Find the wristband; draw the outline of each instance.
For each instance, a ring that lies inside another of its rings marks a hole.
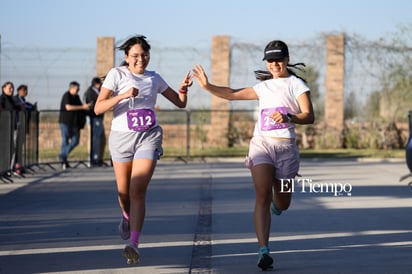
[[[288,113],[287,112],[287,116],[286,114],[288,122],[291,123],[292,121],[292,116],[293,118],[292,114]]]
[[[187,94],[188,90],[179,89],[179,93],[183,94]]]

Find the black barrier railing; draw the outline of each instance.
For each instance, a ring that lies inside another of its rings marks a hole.
[[[10,172],[11,168],[12,148],[12,143],[13,139],[14,129],[13,123],[15,114],[9,111],[0,111],[0,149],[1,153],[0,162],[0,173],[2,177],[6,175]]]
[[[225,154],[220,154],[223,147],[247,147],[249,139],[252,133],[255,119],[253,110],[206,110],[162,109],[156,111],[156,118],[163,129],[163,141],[164,157],[184,159],[192,157],[212,156],[228,156]],[[60,151],[61,137],[58,121],[59,110],[43,110],[40,112],[39,139],[40,144],[39,151],[39,163],[42,164],[56,162],[56,158]],[[69,161],[76,165],[80,163],[90,164],[93,160],[90,152],[93,145],[92,137],[94,128],[90,126],[90,119],[81,131],[79,144],[69,156]],[[103,144],[105,144],[103,157],[104,163],[110,164],[110,155],[108,150],[107,143],[110,131],[112,116],[112,112],[106,112],[103,122],[105,131]],[[219,119],[220,115],[224,118]]]
[[[0,111],[0,149],[1,153],[0,160],[0,178],[4,180],[13,181],[9,178],[14,174],[23,176],[24,170],[38,163],[38,135],[39,113],[36,111],[25,111],[15,112],[14,111],[4,111]]]
[[[164,110],[156,110],[156,118],[163,129],[163,143],[164,157],[175,158],[184,160],[194,157],[198,158],[220,156],[244,156],[247,152],[249,141],[252,136],[257,113],[253,110],[190,110],[184,109]],[[61,134],[58,122],[59,110],[41,110],[43,111],[20,112],[0,111],[0,180],[7,180],[18,171],[14,163],[21,165],[21,169],[30,171],[36,167],[42,168],[46,166],[55,167],[61,165],[58,158],[61,148]],[[89,121],[81,131],[79,145],[70,153],[69,160],[72,168],[83,164],[89,167],[93,166],[90,153],[92,145],[92,128]],[[297,128],[297,145],[309,144],[314,146],[316,129],[305,132],[305,127]],[[412,112],[409,112],[409,127],[410,131],[406,149],[408,167],[412,167],[412,143],[411,139],[412,131]],[[104,138],[109,138],[110,127],[113,113],[109,112],[105,113],[103,122],[105,130]],[[105,164],[111,164],[109,151],[105,139],[102,159]],[[405,177],[412,177],[411,173]]]
[[[157,110],[157,119],[163,130],[163,145],[165,157],[172,157],[185,160],[191,157],[216,156],[227,156],[222,154],[222,147],[247,147],[248,140],[252,133],[254,122],[254,112],[250,110],[231,110],[227,111],[213,110],[179,110]],[[7,178],[23,170],[32,170],[37,165],[40,169],[46,165],[54,168],[61,165],[58,157],[61,147],[61,133],[58,122],[59,110],[43,110],[39,111],[32,111],[18,112],[0,111],[0,171],[2,179]],[[70,165],[74,167],[83,164],[89,167],[93,166],[92,161],[91,149],[93,145],[93,128],[90,124],[90,118],[81,132],[79,144],[69,156]],[[106,140],[109,135],[112,116],[112,112],[105,113],[103,122],[105,130],[103,136],[104,153],[102,157],[104,166],[111,163]],[[16,168],[15,162],[21,167]],[[15,123],[16,119],[20,122]]]

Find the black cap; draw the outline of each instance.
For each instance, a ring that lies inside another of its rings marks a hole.
[[[289,53],[287,45],[283,41],[277,40],[270,42],[265,48],[264,52],[264,56],[262,60],[281,60],[285,58],[285,57],[289,57]]]

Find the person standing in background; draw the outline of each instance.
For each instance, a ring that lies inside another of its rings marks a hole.
[[[37,103],[35,103],[33,104],[25,100],[28,94],[28,86],[24,84],[21,84],[17,89],[17,93],[14,97],[16,103],[24,106],[25,110],[36,110],[37,108]]]
[[[14,93],[14,85],[12,82],[8,81],[2,85],[2,93],[0,96],[0,110],[17,111],[23,110],[24,109],[22,105],[16,102],[13,97]]]
[[[11,81],[6,81],[2,86],[2,93],[0,96],[0,111],[9,111],[13,120],[12,123],[12,127],[13,135],[11,153],[10,170],[17,172],[15,173],[20,173],[20,165],[17,161],[16,156],[16,147],[18,134],[20,126],[19,117],[19,112],[25,109],[24,108],[23,105],[16,102],[13,97],[14,91],[14,85]]]
[[[15,162],[15,172],[19,174],[24,173],[24,169],[22,166],[23,162],[22,148],[20,147],[25,147],[26,136],[29,132],[30,128],[29,124],[31,119],[31,112],[37,110],[37,103],[33,104],[25,100],[28,94],[28,86],[24,84],[20,84],[17,89],[17,94],[13,98],[16,104],[20,106],[24,110],[19,117],[20,121],[20,127],[18,133],[16,145],[17,147]],[[19,134],[24,134],[24,138],[22,135]]]
[[[91,105],[90,109],[87,114],[88,114],[90,120],[91,132],[91,151],[90,158],[92,166],[99,166],[103,165],[104,150],[105,144],[104,116],[104,114],[96,115],[94,111],[94,107],[99,94],[102,83],[102,80],[98,77],[94,77],[91,82],[91,86],[85,91],[84,97],[85,103],[90,103]]]
[[[70,167],[68,160],[68,157],[71,151],[79,144],[80,136],[80,130],[84,127],[86,115],[85,111],[89,111],[91,104],[83,104],[78,94],[79,93],[80,85],[77,81],[72,81],[69,85],[69,90],[64,93],[61,100],[59,117],[58,120],[59,126],[61,130],[62,141],[61,148],[61,152],[58,157],[62,165],[63,170]]]

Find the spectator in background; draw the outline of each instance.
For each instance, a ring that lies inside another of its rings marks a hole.
[[[91,105],[88,115],[90,119],[91,133],[92,137],[91,138],[91,166],[101,166],[103,163],[104,152],[105,142],[105,135],[103,119],[105,114],[96,115],[94,111],[94,106],[98,97],[102,83],[102,80],[98,77],[94,77],[91,82],[91,86],[85,91],[84,97],[85,103],[90,103]]]
[[[14,85],[12,82],[8,81],[9,82],[5,82],[2,86],[2,93],[0,96],[0,110],[2,110],[15,111],[13,110],[19,111],[23,109],[22,105],[18,103],[13,99],[14,89]]]
[[[24,84],[20,84],[17,89],[17,94],[13,98],[16,104],[22,107],[23,110],[25,110],[20,116],[19,125],[19,129],[16,143],[18,148],[24,146],[26,139],[25,135],[29,133],[30,127],[29,125],[31,117],[31,112],[37,110],[37,103],[32,104],[32,103],[25,101],[28,94],[28,86]],[[23,162],[22,159],[22,149],[18,150],[17,149],[16,158],[15,170],[17,174],[24,173],[24,168],[19,165]]]
[[[90,110],[91,104],[83,104],[78,94],[79,93],[80,85],[78,82],[74,81],[69,84],[69,90],[64,93],[61,100],[60,108],[60,112],[58,121],[61,131],[62,139],[61,152],[59,156],[59,160],[62,165],[62,170],[70,167],[68,160],[68,157],[71,151],[79,144],[80,136],[80,130],[84,127],[85,123],[85,119],[86,111]]]
[[[30,123],[31,116],[31,112],[37,110],[37,103],[33,104],[25,100],[28,94],[28,86],[24,84],[21,84],[17,89],[17,94],[13,97],[15,101],[16,104],[21,105],[23,106],[23,110],[27,110],[24,114],[25,118],[25,123],[26,127],[25,128],[26,134],[28,134],[30,129],[29,123]]]
[[[37,108],[37,103],[32,104],[32,103],[26,101],[26,98],[28,94],[28,86],[24,84],[21,84],[17,89],[17,93],[14,97],[16,103],[19,104],[23,105],[25,110],[36,110]]]
[[[10,111],[12,115],[14,112],[14,122],[12,124],[13,137],[12,144],[11,153],[10,169],[20,174],[20,164],[16,160],[16,146],[18,134],[19,126],[20,128],[19,117],[18,112],[24,109],[23,105],[16,103],[13,98],[14,90],[14,84],[9,81],[2,84],[2,93],[0,96],[0,111]],[[13,115],[10,116],[13,118]]]

